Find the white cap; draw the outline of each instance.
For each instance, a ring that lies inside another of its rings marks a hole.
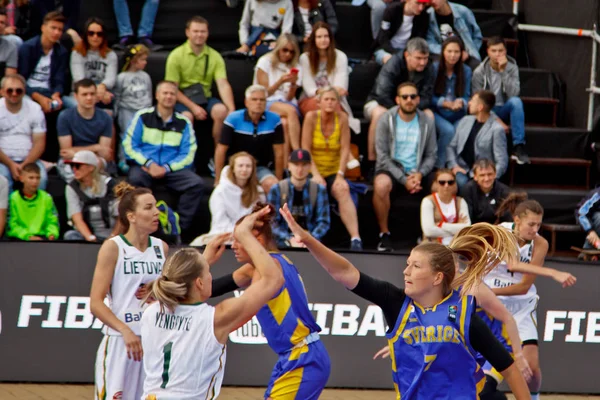
[[[65,163],[72,164],[82,164],[91,165],[97,168],[98,166],[98,158],[95,153],[89,150],[82,150],[77,152],[71,160],[66,160]]]

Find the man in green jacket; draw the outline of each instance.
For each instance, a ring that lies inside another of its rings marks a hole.
[[[26,241],[37,240],[54,240],[58,239],[59,233],[59,226],[57,212],[52,197],[45,191],[38,188],[40,184],[40,170],[37,164],[31,163],[24,166],[21,171],[20,179],[23,184],[23,189],[11,193],[9,204],[9,225],[7,235],[8,237]]]

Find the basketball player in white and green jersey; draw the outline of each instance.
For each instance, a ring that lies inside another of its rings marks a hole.
[[[140,301],[147,292],[145,285],[160,276],[168,251],[168,245],[161,240],[149,235],[157,230],[159,221],[159,212],[156,206],[156,201],[150,190],[143,188],[135,188],[123,181],[115,187],[115,193],[119,199],[119,222],[122,234],[106,240],[100,249],[92,284],[90,297],[92,313],[105,324],[103,329],[104,337],[101,342],[97,353],[95,371],[95,400],[130,399],[141,399],[144,379],[142,361],[143,355],[140,336],[140,321],[147,304]]]

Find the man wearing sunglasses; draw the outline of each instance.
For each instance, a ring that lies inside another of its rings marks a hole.
[[[8,180],[10,191],[14,180],[19,180],[23,166],[30,163],[36,163],[40,168],[40,188],[45,190],[47,179],[46,169],[40,159],[44,152],[46,143],[46,121],[40,106],[30,99],[25,97],[25,79],[19,75],[8,75],[2,79],[1,84],[2,99],[0,99],[0,174]]]
[[[505,132],[496,115],[491,111],[494,106],[496,99],[493,91],[481,90],[474,94],[468,104],[468,108],[471,115],[466,116],[460,120],[456,128],[455,134],[446,151],[447,159],[447,166],[455,173],[459,190],[461,190],[473,175],[471,167],[477,160],[484,159],[492,160],[495,164],[497,176],[501,177],[505,172],[508,166],[507,140]]]
[[[374,184],[373,204],[380,229],[380,241],[378,245],[378,251],[393,251],[392,244],[388,223],[389,210],[391,205],[390,198],[391,193],[400,194],[402,193],[422,197],[428,192],[430,179],[428,175],[432,172],[437,159],[437,147],[435,127],[434,121],[418,108],[420,99],[416,85],[411,82],[406,82],[398,86],[396,100],[397,106],[393,107],[381,116],[376,132],[376,144],[377,150],[376,173]]]

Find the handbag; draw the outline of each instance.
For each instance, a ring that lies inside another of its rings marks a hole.
[[[205,107],[208,103],[208,101],[205,95],[204,88],[201,83],[197,83],[190,86],[184,89],[182,89],[182,93],[187,97],[193,102],[201,107]],[[208,71],[209,63],[209,57],[207,54],[206,58],[204,72],[204,77],[206,77]]]

